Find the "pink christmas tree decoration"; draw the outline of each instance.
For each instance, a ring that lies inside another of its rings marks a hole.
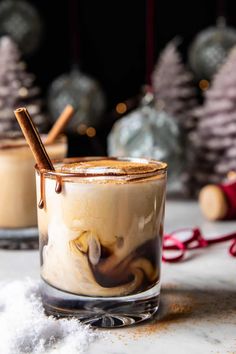
[[[169,42],[160,54],[152,74],[152,85],[154,92],[156,109],[162,109],[177,119],[184,129],[188,131],[194,129],[196,125],[196,118],[192,114],[192,109],[197,106],[196,94],[196,90],[194,86],[193,78],[192,74],[188,71],[183,62],[180,54],[178,48],[179,41],[175,38]]]
[[[227,173],[232,170],[236,171],[236,47],[233,47],[229,53],[226,61],[220,68],[218,72],[214,77],[210,89],[205,94],[205,98],[203,106],[196,111],[199,118],[198,128],[193,136],[193,140],[196,147],[197,157],[195,170],[193,172],[197,185],[202,186],[208,183],[219,183],[226,178]]]
[[[30,113],[36,125],[40,131],[45,131],[47,128],[47,121],[46,116],[44,113],[43,101],[40,97],[40,88],[34,85],[35,76],[26,71],[26,64],[21,59],[21,54],[15,42],[8,36],[3,36],[0,40],[0,133],[4,133],[19,131],[19,126],[14,116],[13,110],[20,106],[26,106]]]

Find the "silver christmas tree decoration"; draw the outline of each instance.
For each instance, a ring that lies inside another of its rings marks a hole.
[[[43,102],[40,96],[40,88],[34,85],[35,76],[27,72],[25,62],[21,61],[21,54],[17,46],[9,36],[3,36],[0,40],[0,133],[20,131],[20,129],[14,115],[13,110],[21,106],[26,106],[34,121],[39,130],[43,132],[47,129],[48,126],[46,116],[44,112]]]
[[[174,119],[165,112],[156,110],[153,104],[153,97],[151,93],[147,93],[144,97],[140,106],[125,116],[119,119],[113,126],[108,136],[108,156],[139,157],[153,158],[155,159],[164,161],[168,163],[168,173],[169,183],[173,183],[179,175],[183,166],[183,152],[181,144],[181,133],[179,127]]]
[[[194,129],[196,124],[196,119],[192,114],[192,109],[197,106],[196,93],[196,88],[195,88],[192,75],[183,62],[181,55],[178,49],[179,42],[179,38],[175,38],[169,42],[160,54],[152,74],[152,86],[154,91],[155,103],[157,110],[163,110],[175,118],[182,128],[188,131]]]
[[[9,35],[18,45],[21,51],[25,55],[29,55],[36,51],[40,44],[43,32],[43,25],[42,20],[39,14],[34,6],[27,1],[21,0],[3,0],[0,4],[0,35]]]
[[[48,97],[48,106],[52,120],[56,120],[58,116],[65,106],[67,104],[71,104],[75,110],[75,116],[68,125],[67,129],[75,132],[79,131],[81,124],[88,126],[97,127],[101,122],[106,105],[105,96],[98,82],[90,77],[84,74],[76,68],[71,70],[68,74],[63,74],[54,80],[49,88]]]
[[[194,39],[189,49],[189,53],[188,58],[189,64],[194,73],[197,80],[204,79],[211,80],[213,76],[218,70],[223,63],[227,56],[229,51],[236,43],[236,29],[226,26],[225,19],[224,17],[219,17],[216,25],[205,29],[198,34]]]
[[[211,87],[205,94],[205,100],[203,106],[197,110],[199,121],[198,127],[193,137],[197,151],[196,168],[193,172],[197,185],[202,186],[208,183],[221,183],[229,171],[236,170],[236,45],[230,52],[225,63],[221,67],[219,71],[213,78]]]

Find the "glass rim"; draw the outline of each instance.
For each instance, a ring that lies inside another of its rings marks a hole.
[[[30,149],[29,145],[28,144],[23,135],[19,132],[19,135],[16,135],[11,137],[10,134],[8,137],[7,134],[4,138],[4,136],[0,137],[0,151],[4,151],[8,150],[21,148],[25,148],[25,147]],[[67,135],[62,133],[63,134],[60,134],[54,142],[48,144],[47,146],[51,146],[62,143],[67,143],[68,140]],[[46,133],[40,133],[40,135],[42,139],[46,139],[47,135]],[[4,142],[7,142],[12,140],[13,141],[15,142],[10,143],[4,145]],[[16,142],[20,140],[20,144]]]
[[[100,177],[123,178],[131,176],[134,178],[136,177],[139,178],[151,177],[152,176],[164,174],[167,172],[168,166],[166,162],[161,161],[150,158],[140,157],[125,157],[103,156],[88,156],[84,157],[69,157],[62,159],[52,159],[53,164],[65,163],[70,163],[83,161],[106,160],[124,161],[131,162],[149,163],[156,164],[156,169],[149,171],[140,171],[130,173],[128,172],[109,172],[109,171],[101,173],[95,172],[88,172],[90,173],[82,172],[53,171],[48,169],[44,169],[40,171],[37,164],[35,164],[35,170],[39,173],[43,174],[50,177],[72,177],[89,178],[94,177],[92,178]]]

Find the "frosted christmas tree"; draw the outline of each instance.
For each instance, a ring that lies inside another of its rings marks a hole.
[[[203,106],[198,110],[199,122],[198,127],[194,135],[194,140],[197,151],[197,162],[195,171],[193,173],[198,186],[202,186],[208,183],[218,183],[225,179],[228,172],[232,170],[236,171],[236,46],[230,52],[225,62],[214,77],[210,88],[205,94],[205,100]]]
[[[45,116],[43,112],[43,103],[39,96],[40,96],[40,89],[34,85],[34,76],[26,71],[26,64],[21,61],[21,55],[17,46],[9,36],[3,36],[0,40],[0,133],[5,133],[19,131],[19,126],[14,116],[13,110],[20,106],[26,106],[38,129],[42,132],[47,129],[47,124]]]
[[[197,105],[196,96],[196,91],[194,86],[192,74],[188,71],[183,62],[178,49],[179,40],[174,39],[168,43],[161,53],[158,59],[152,74],[152,85],[154,92],[155,100],[157,109],[163,109],[172,116],[176,118],[181,125],[188,131],[194,129],[196,124],[196,120],[192,113],[192,109]]]

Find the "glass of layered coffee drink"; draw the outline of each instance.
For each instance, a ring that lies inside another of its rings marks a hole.
[[[167,165],[163,162],[145,159],[89,157],[90,158],[67,159],[53,163],[55,171],[40,170],[36,167],[38,222],[40,237],[41,278],[43,282],[42,289],[42,297],[45,310],[47,314],[59,316],[72,316],[98,327],[118,327],[130,325],[150,318],[158,310],[160,291],[161,256],[166,183],[166,173]]]
[[[36,228],[37,224],[36,190],[34,168],[35,162],[30,149],[24,138],[19,135],[6,134],[0,137],[0,191],[1,197],[0,220],[0,227],[1,231],[0,238],[4,238],[10,231],[13,238],[16,233],[18,236],[17,229]],[[52,143],[45,146],[50,157],[55,159],[64,158],[67,153],[67,139],[65,135],[62,135]],[[42,141],[47,137],[42,135]],[[19,237],[23,237],[22,233]],[[7,236],[8,240],[11,236]]]

